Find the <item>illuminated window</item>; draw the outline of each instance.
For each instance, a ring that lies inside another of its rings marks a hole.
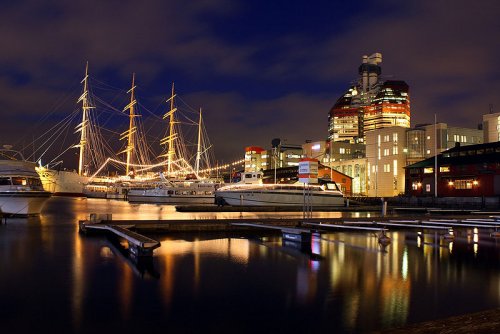
[[[390,151],[388,150],[390,149],[384,149],[384,156],[388,156]]]
[[[460,180],[456,180],[454,181],[454,185],[455,189],[472,189],[474,181],[475,180],[469,179],[462,179]]]
[[[384,172],[390,172],[390,164],[384,164],[383,169],[384,167]]]
[[[26,178],[18,177],[12,177],[12,185],[20,185],[25,186],[27,185],[27,181]]]
[[[448,166],[440,166],[439,171],[442,173],[450,172],[450,167]]]
[[[398,154],[398,148],[399,147],[395,146],[393,148],[393,154],[396,155]]]
[[[424,169],[424,174],[432,174],[434,172],[434,168],[432,167],[427,167],[425,168]]]

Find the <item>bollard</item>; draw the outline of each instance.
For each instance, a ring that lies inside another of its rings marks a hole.
[[[382,204],[382,209],[381,216],[384,217],[386,216],[387,212],[387,201],[384,200],[384,198],[381,198]]]

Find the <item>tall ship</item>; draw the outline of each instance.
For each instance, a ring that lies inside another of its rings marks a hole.
[[[18,215],[23,216],[36,215],[40,214],[44,204],[52,194],[44,190],[40,178],[35,170],[35,163],[26,161],[20,152],[12,150],[10,146],[5,146],[0,151],[0,213],[4,215]]]
[[[189,175],[195,175],[198,186],[211,170],[211,162],[215,160],[202,119],[201,107],[199,112],[184,103],[181,113],[174,101],[177,96],[173,84],[171,96],[167,99],[170,109],[161,117],[148,110],[136,100],[135,72],[132,76],[132,86],[127,92],[129,99],[122,110],[117,109],[103,99],[93,93],[97,88],[90,88],[87,63],[83,82],[83,92],[78,100],[79,108],[70,118],[80,117],[80,121],[75,130],[80,136],[78,143],[69,148],[78,148],[78,170],[69,170],[62,168],[62,162],[53,162],[61,155],[68,151],[68,149],[46,165],[40,165],[37,169],[45,189],[55,194],[116,199],[126,199],[133,190],[158,189],[160,181],[163,187],[172,184],[176,186]],[[62,135],[53,133],[64,127],[68,128],[70,121],[68,116],[43,139],[44,143],[57,141]],[[163,136],[158,145],[163,152],[157,152],[158,142],[152,141],[153,145],[148,144],[145,133],[152,133],[156,138]],[[127,117],[128,128],[120,134],[116,132],[117,122]],[[119,139],[122,143],[121,149],[117,150],[115,136],[119,134]],[[114,125],[112,129],[101,128],[98,121],[109,126]],[[151,114],[144,121],[140,110]],[[124,97],[121,89],[113,99]],[[169,182],[162,181],[159,175],[161,171]],[[104,86],[104,91],[109,94],[109,86]],[[49,148],[36,148],[45,153]],[[104,84],[93,78],[97,86]],[[165,134],[165,123],[169,124]],[[187,134],[191,140],[185,140]]]
[[[79,149],[79,159],[78,170],[68,170],[61,167],[62,161],[57,162],[52,165],[49,164],[45,166],[39,165],[36,169],[45,190],[50,192],[55,195],[72,196],[84,196],[84,187],[89,181],[88,172],[89,164],[86,162],[92,159],[88,156],[93,153],[88,147],[89,142],[95,141],[96,135],[91,132],[95,131],[94,125],[90,121],[90,112],[93,108],[90,103],[89,94],[89,87],[88,62],[85,69],[85,75],[82,81],[83,87],[83,92],[77,102],[81,104],[81,113],[82,121],[76,127],[75,132],[80,134],[80,140],[78,144],[71,147]]]
[[[343,194],[334,181],[329,181],[322,184],[314,185],[305,185],[299,182],[291,184],[266,184],[262,183],[262,178],[259,172],[242,173],[242,180],[237,183],[219,188],[215,194],[217,204],[227,204],[233,206],[287,206],[298,207],[303,206],[306,202],[308,206],[317,207],[333,207],[344,206],[344,199]]]
[[[37,166],[36,170],[41,180],[44,189],[55,195],[62,196],[72,196],[77,197],[84,196],[84,192],[83,190],[88,181],[88,177],[79,174],[74,170],[60,170],[41,166]]]
[[[183,154],[186,150],[180,139],[179,132],[176,125],[180,123],[176,118],[177,109],[174,102],[176,96],[173,84],[171,97],[167,101],[170,105],[170,109],[163,118],[169,118],[169,125],[167,134],[160,142],[166,146],[166,152],[163,156],[167,158],[165,162],[165,172],[160,172],[160,181],[156,182],[148,189],[132,189],[128,191],[127,198],[129,202],[155,203],[158,204],[214,204],[215,196],[215,191],[220,184],[217,180],[202,178],[200,168],[202,161],[202,156],[207,152],[210,147],[206,147],[207,138],[203,136],[202,117],[202,110],[200,109],[199,114],[197,140],[194,168],[184,159]],[[205,163],[209,160],[205,158]]]

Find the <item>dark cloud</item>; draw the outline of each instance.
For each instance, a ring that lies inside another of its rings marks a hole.
[[[90,61],[91,75],[126,92],[132,72],[136,72],[142,102],[155,108],[168,96],[171,82],[175,81],[188,104],[206,109],[207,126],[218,157],[226,160],[241,155],[246,145],[268,146],[273,137],[285,138],[290,142],[301,143],[306,139],[324,139],[327,133],[327,114],[332,104],[356,77],[362,54],[383,53],[382,71],[385,78],[406,80],[410,86],[412,101],[412,124],[432,122],[436,113],[440,120],[456,126],[475,126],[493,103],[499,111],[500,70],[496,63],[499,56],[500,47],[496,39],[500,32],[497,16],[500,5],[495,1],[439,1],[425,2],[371,1],[349,4],[332,1],[320,1],[316,4],[283,2],[214,0],[194,1],[43,1],[29,0],[9,3],[0,10],[0,35],[2,42],[0,57],[0,105],[2,116],[0,143],[17,142],[20,127],[25,129],[55,109],[60,116],[74,109],[86,60]],[[121,110],[126,100],[125,96],[115,101]],[[72,95],[74,99],[64,104],[60,102]]]

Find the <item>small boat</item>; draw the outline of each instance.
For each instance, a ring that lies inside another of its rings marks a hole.
[[[83,191],[84,195],[89,198],[98,198],[122,200],[127,200],[128,194],[131,190],[138,190],[149,189],[154,186],[152,181],[148,180],[126,180],[106,178],[97,178],[96,180],[85,185]]]
[[[310,185],[306,186],[302,183],[286,184],[263,184],[260,173],[250,172],[242,174],[242,180],[237,183],[219,188],[216,192],[216,203],[237,206],[294,206],[298,207],[306,204],[313,207],[327,207],[344,206],[344,198],[336,183],[332,181],[325,182],[320,185]]]
[[[0,149],[0,212],[5,215],[17,215],[24,216],[40,214],[43,206],[52,193],[44,190],[39,176],[35,170],[36,163],[32,162],[26,161],[20,152],[13,150],[7,144],[4,149]]]
[[[215,204],[215,191],[219,184],[214,182],[208,182],[196,180],[182,181],[174,181],[163,180],[157,183],[154,188],[148,189],[131,189],[128,193],[128,201],[131,202],[151,203],[164,204]]]

